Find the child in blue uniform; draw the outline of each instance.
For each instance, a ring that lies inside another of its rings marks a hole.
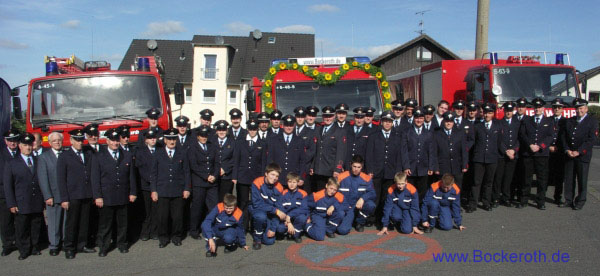
[[[215,257],[216,255],[217,246],[216,239],[222,239],[225,245],[224,253],[229,253],[235,250],[238,245],[248,251],[248,246],[246,245],[245,232],[243,225],[242,210],[237,207],[237,197],[231,194],[226,194],[224,197],[224,201],[218,204],[206,217],[202,224],[202,232],[207,241],[206,248],[207,250],[206,257]]]
[[[277,226],[277,233],[280,234],[287,233],[297,243],[301,243],[301,235],[307,220],[309,212],[307,204],[307,193],[303,190],[297,188],[301,178],[297,173],[291,172],[286,175],[288,189],[284,190],[283,195],[280,201],[280,209],[287,214],[285,220]]]
[[[423,234],[423,232],[416,227],[420,221],[419,200],[417,189],[411,184],[407,182],[407,175],[403,172],[398,172],[394,177],[395,184],[389,187],[387,196],[384,207],[384,214],[382,218],[383,229],[376,235],[381,235],[388,234],[388,226],[390,222],[394,223],[397,229],[404,234],[409,234],[413,233],[418,234]]]
[[[275,241],[275,234],[280,221],[285,220],[287,215],[280,208],[279,202],[283,194],[284,188],[278,181],[279,176],[281,169],[277,164],[273,163],[266,166],[265,176],[261,176],[254,180],[251,190],[251,205],[247,208],[252,215],[254,231],[253,234],[253,250],[260,250],[261,244],[272,245]]]
[[[338,233],[344,235],[350,232],[353,223],[356,222],[356,232],[364,232],[364,226],[368,217],[374,213],[376,206],[375,204],[376,194],[371,176],[362,172],[364,160],[360,155],[354,155],[351,161],[351,171],[345,171],[338,176],[338,181],[340,185],[339,191],[343,194],[347,209],[343,210],[344,214],[343,220],[337,230]]]
[[[327,183],[325,189],[317,192],[310,195],[307,200],[311,215],[306,225],[306,231],[308,236],[315,240],[320,241],[324,240],[325,235],[330,238],[335,238],[335,233],[342,220],[344,212],[347,208],[344,203],[344,196],[338,192],[339,184],[335,178],[329,178]]]
[[[443,230],[452,230],[454,223],[460,231],[464,230],[465,228],[462,224],[461,208],[460,201],[460,190],[454,181],[454,177],[450,174],[444,174],[441,180],[432,184],[428,190],[426,195],[423,201],[421,217],[425,228],[425,232],[430,233],[439,221],[439,228]]]

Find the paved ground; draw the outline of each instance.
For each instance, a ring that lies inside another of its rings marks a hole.
[[[597,214],[600,206],[600,148],[597,148],[590,171],[589,196],[585,208],[580,211],[558,208],[552,204],[547,204],[547,211],[540,211],[532,207],[520,210],[513,208],[500,207],[491,212],[479,210],[472,214],[464,214],[464,224],[467,228],[463,233],[456,230],[448,232],[437,230],[423,237],[393,234],[380,240],[374,233],[374,229],[369,229],[363,234],[354,234],[319,243],[306,240],[299,246],[292,242],[284,241],[258,251],[248,251],[240,250],[225,256],[220,248],[218,258],[205,259],[204,242],[186,239],[181,247],[170,246],[160,250],[156,241],[138,242],[132,245],[129,254],[122,254],[117,251],[110,252],[106,258],[100,258],[95,254],[80,254],[73,260],[66,260],[63,254],[52,258],[45,249],[42,256],[33,256],[24,261],[18,261],[16,252],[7,257],[0,258],[0,275],[48,275],[52,274],[69,275],[128,275],[135,274],[144,275],[241,274],[320,275],[324,273],[341,274],[366,274],[353,269],[366,269],[371,274],[414,272],[425,275],[447,272],[451,274],[512,274],[523,275],[542,274],[555,275],[559,274],[584,275],[598,274],[600,270],[598,263],[600,256],[600,220]],[[538,251],[545,253],[547,262],[511,263],[508,255],[504,263],[471,262],[461,263],[433,262],[431,252],[474,254],[474,249],[486,253],[532,253]],[[552,263],[552,254],[560,250],[561,254],[569,253],[568,263]],[[551,186],[547,195],[553,194]],[[314,262],[320,262],[316,268]]]

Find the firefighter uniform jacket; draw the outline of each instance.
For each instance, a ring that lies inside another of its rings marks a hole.
[[[324,134],[323,131],[327,127],[325,126],[320,127],[317,134],[316,153],[313,162],[314,173],[318,175],[324,175],[328,176],[333,175],[333,172],[342,172],[347,149],[346,147],[347,139],[345,130],[335,126],[335,123],[330,126]]]
[[[437,161],[435,148],[432,131],[427,131],[423,125],[422,128],[420,135],[419,135],[414,127],[407,129],[405,134],[403,137],[401,147],[407,150],[407,154],[403,156],[404,160],[403,163],[407,166],[403,169],[411,169],[411,176],[427,176],[429,171],[434,171],[437,165]]]
[[[193,144],[190,148],[187,154],[188,158],[191,175],[191,182],[194,187],[204,187],[202,188],[211,187],[217,184],[213,183],[207,182],[209,175],[216,176],[220,175],[218,169],[216,165],[216,149],[214,145],[210,143],[205,143],[206,150],[201,146],[199,142]]]
[[[383,130],[373,131],[368,137],[365,164],[365,172],[368,174],[372,174],[374,178],[393,179],[396,172],[404,170],[408,164],[404,162],[404,157],[407,153],[406,148],[401,145],[401,136],[392,131],[391,129],[389,138],[386,139]]]
[[[521,149],[523,156],[530,157],[549,157],[549,146],[553,145],[555,135],[554,130],[554,123],[551,118],[544,116],[540,119],[542,120],[538,123],[535,122],[537,116],[533,116],[523,119],[519,135],[522,149]],[[540,146],[540,150],[535,153],[531,151],[530,146],[533,144]]]
[[[104,205],[109,206],[115,206],[124,205],[129,202],[129,195],[136,195],[136,177],[132,162],[133,162],[132,153],[118,148],[118,159],[115,161],[108,148],[92,156],[91,182],[92,188],[93,199],[103,198]]]
[[[435,171],[439,171],[441,175],[448,173],[455,175],[462,173],[462,169],[467,169],[469,160],[467,150],[467,143],[465,135],[463,131],[457,128],[450,129],[450,135],[447,134],[447,130],[445,128],[441,128],[434,132],[435,149],[438,161],[436,165]]]
[[[173,157],[169,158],[168,152],[169,148],[165,147],[156,152],[152,167],[151,180],[151,192],[157,192],[159,197],[174,198],[183,196],[183,191],[191,191],[191,184],[190,169],[188,161],[187,152],[181,147],[175,147]]]
[[[267,139],[267,164],[274,163],[278,164],[281,168],[281,172],[279,176],[279,183],[286,183],[286,177],[289,172],[297,173],[304,181],[308,175],[305,170],[306,159],[305,148],[305,142],[293,133],[289,137],[291,138],[288,145],[285,140],[286,134],[283,134],[272,136]]]

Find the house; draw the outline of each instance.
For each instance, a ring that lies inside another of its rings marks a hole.
[[[314,56],[314,34],[277,33],[263,32],[250,32],[248,36],[230,36],[196,35],[189,41],[179,41],[157,40],[158,47],[154,50],[156,55],[160,55],[165,65],[165,88],[173,90],[175,83],[180,82],[184,83],[185,102],[182,106],[175,105],[174,97],[171,97],[171,104],[174,117],[181,114],[190,118],[191,127],[199,126],[199,112],[207,107],[215,113],[213,121],[222,119],[229,120],[228,112],[233,108],[238,108],[245,112],[244,98],[253,77],[261,79],[267,72],[272,60],[280,58],[307,57]],[[119,69],[123,68],[128,69],[131,61],[138,55],[145,55],[150,52],[145,46],[147,40],[136,40],[131,44]]]
[[[587,92],[584,96],[588,101],[590,105],[595,105],[600,106],[600,66],[598,66],[578,74],[578,78],[580,82],[587,81]]]

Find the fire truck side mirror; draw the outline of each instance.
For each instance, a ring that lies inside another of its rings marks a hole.
[[[21,106],[21,102],[19,97],[17,96],[13,96],[15,97],[12,97],[13,110],[14,118],[19,120],[23,119]]]
[[[256,105],[255,92],[253,89],[249,89],[246,93],[246,102],[247,110],[249,111],[253,111],[256,109]]]
[[[183,105],[184,103],[184,91],[183,84],[181,83],[176,83],[174,87],[174,96],[175,104],[179,105]]]

